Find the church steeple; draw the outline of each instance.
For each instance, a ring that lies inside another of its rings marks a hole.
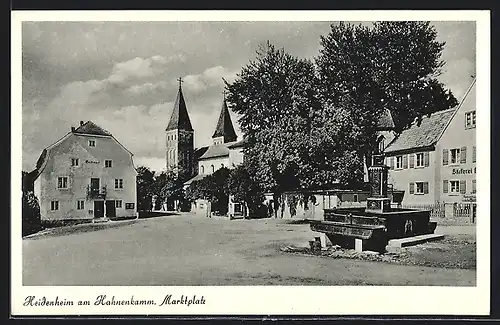
[[[180,178],[185,179],[189,178],[193,174],[194,164],[194,131],[191,124],[181,86],[182,81],[179,77],[179,88],[177,96],[169,123],[166,129],[166,166],[167,170],[174,171]]]
[[[237,137],[236,133],[233,126],[230,115],[227,105],[225,97],[225,91],[223,94],[223,101],[217,125],[214,133],[212,137],[215,144],[225,143],[229,142],[236,141]]]
[[[193,131],[193,130],[187,110],[186,105],[182,91],[181,84],[183,82],[181,78],[179,78],[179,87],[173,111],[168,125],[166,131],[178,129],[188,131]]]

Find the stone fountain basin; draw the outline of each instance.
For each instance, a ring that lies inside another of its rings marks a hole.
[[[383,235],[387,240],[434,233],[436,226],[436,222],[430,222],[430,210],[419,210],[399,208],[391,208],[387,211],[382,212],[366,210],[366,208],[340,208],[336,209],[324,209],[324,223],[322,221],[311,223],[311,227],[326,233],[330,230],[335,234],[349,236],[366,239],[373,237],[367,233],[379,233],[383,231]],[[357,232],[362,236],[356,236]],[[364,229],[371,229],[371,231],[363,230]],[[321,222],[324,225],[320,226]],[[346,230],[348,228],[353,230]]]

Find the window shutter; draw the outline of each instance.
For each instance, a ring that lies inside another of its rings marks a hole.
[[[448,165],[448,149],[443,149],[443,165]]]
[[[467,147],[465,146],[463,147],[462,147],[460,151],[461,155],[460,163],[464,163],[465,165],[467,158]]]
[[[448,180],[443,180],[443,193],[448,193]]]
[[[404,154],[406,155],[403,155],[403,169],[407,169],[408,167],[408,155]]]
[[[424,194],[428,194],[429,192],[429,184],[428,182],[424,182],[423,185],[423,190]]]
[[[476,161],[476,146],[473,146],[472,161],[474,164]]]
[[[424,166],[427,167],[429,166],[429,160],[430,156],[429,152],[425,152],[424,155]]]
[[[462,194],[466,194],[466,180],[460,180],[459,187],[460,185],[460,193]]]
[[[410,168],[414,168],[415,154],[410,154],[409,157],[409,166]]]
[[[390,169],[393,170],[394,168],[394,157],[388,157],[388,164]]]
[[[409,192],[410,194],[414,194],[414,183],[412,182],[410,183],[409,184]]]

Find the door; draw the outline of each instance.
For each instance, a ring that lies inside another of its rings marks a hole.
[[[94,218],[103,218],[104,216],[104,201],[94,201]]]
[[[110,219],[114,219],[116,216],[116,205],[114,200],[106,200],[106,217]]]

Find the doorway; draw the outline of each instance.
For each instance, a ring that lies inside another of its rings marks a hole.
[[[94,201],[94,218],[103,218],[104,216],[104,201]]]
[[[109,219],[114,219],[116,216],[116,207],[115,200],[106,200],[106,217]]]

